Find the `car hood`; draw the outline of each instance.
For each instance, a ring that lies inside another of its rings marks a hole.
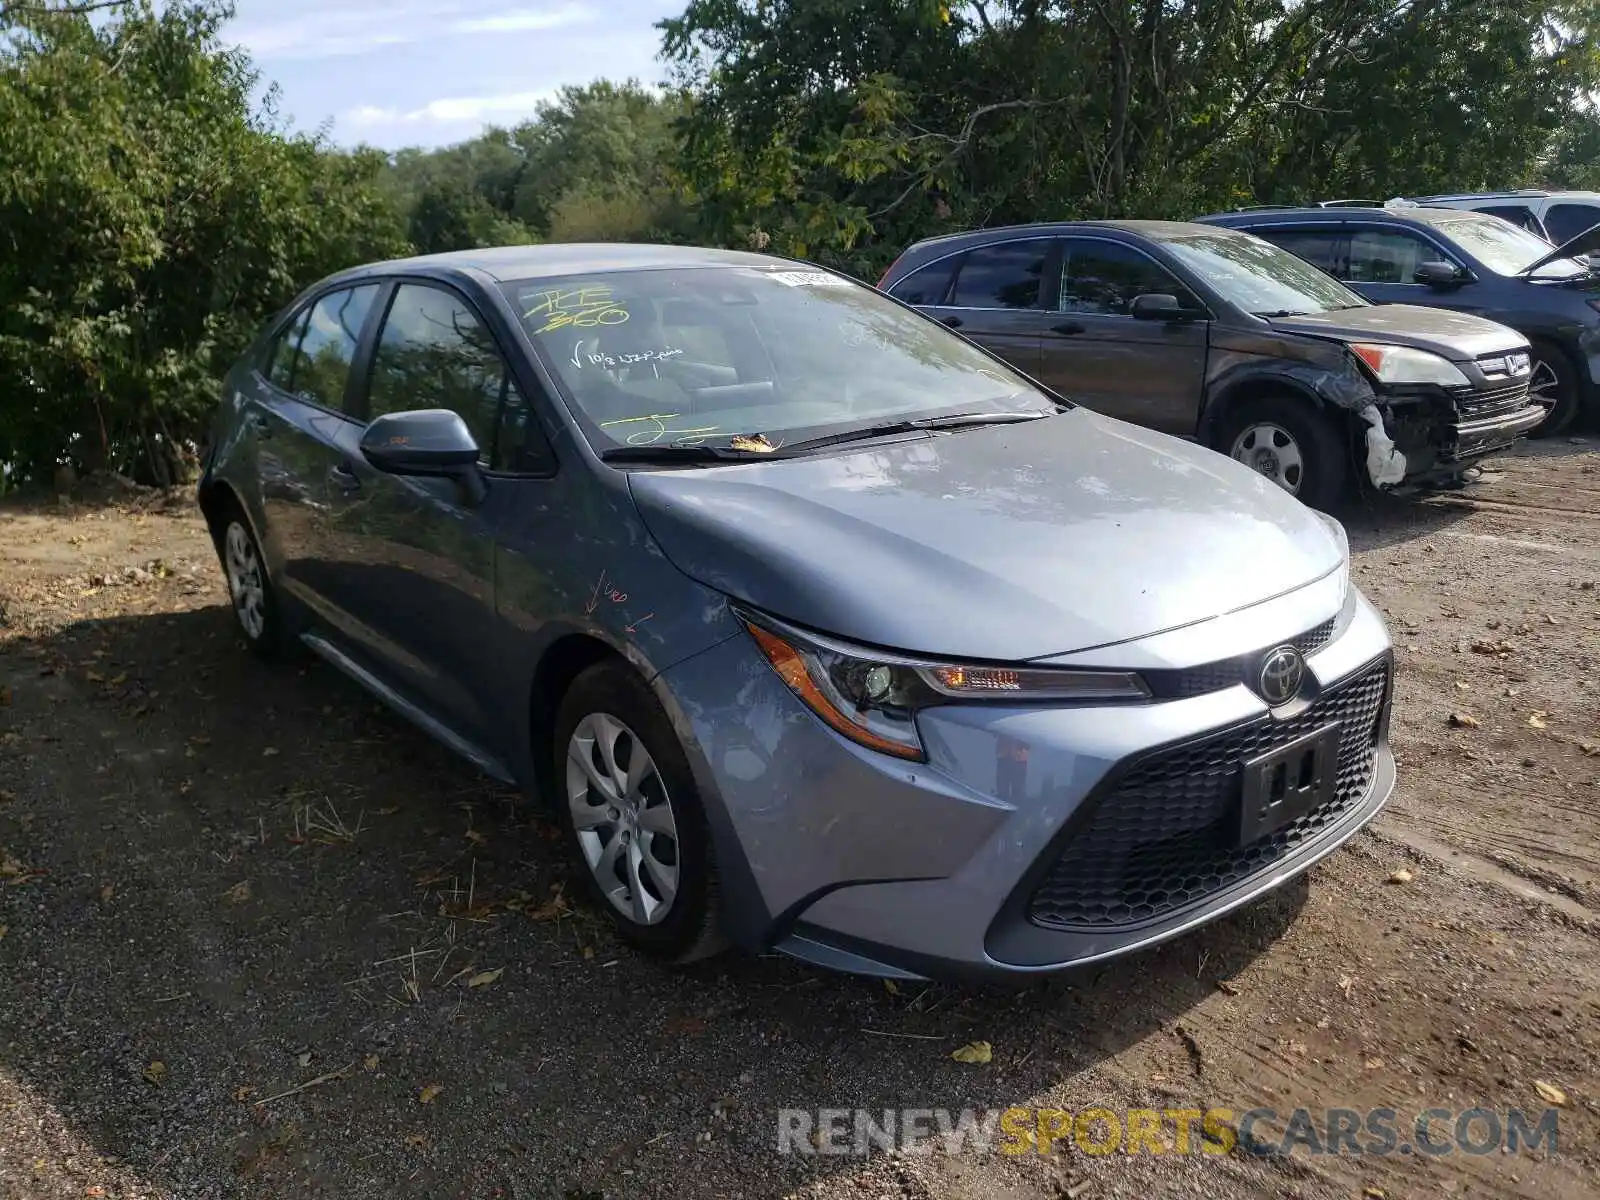
[[[1261,476],[1221,454],[1079,408],[1036,422],[979,428],[792,459],[694,469],[633,471],[629,483],[642,518],[670,561],[691,577],[740,601],[812,629],[884,648],[956,658],[1014,661],[1059,655],[1138,638],[1239,610],[1320,579],[1343,563],[1342,542],[1314,512]]]
[[[1443,309],[1400,304],[1377,304],[1325,313],[1270,319],[1274,328],[1344,341],[1378,341],[1426,350],[1459,362],[1485,355],[1529,348],[1526,339],[1514,330],[1484,318]]]

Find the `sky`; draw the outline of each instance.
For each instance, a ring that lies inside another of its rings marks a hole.
[[[364,143],[390,149],[413,145],[438,146],[470,138],[488,124],[511,125],[532,114],[538,102],[563,86],[603,78],[658,84],[667,72],[655,58],[661,44],[653,22],[680,9],[669,0],[476,0],[237,0],[235,20],[224,30],[224,39],[245,45],[265,79],[281,87],[280,109],[295,128],[309,132],[331,120],[331,138],[344,146]]]

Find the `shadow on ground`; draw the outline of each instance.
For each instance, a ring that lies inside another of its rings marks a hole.
[[[1160,950],[1017,991],[885,985],[828,975],[776,958],[722,960],[685,974],[654,967],[612,942],[594,913],[561,911],[566,867],[549,826],[318,662],[279,668],[254,661],[236,642],[227,610],[218,607],[90,622],[0,650],[0,681],[13,689],[0,743],[0,843],[26,873],[0,889],[1,1067],[98,1154],[115,1158],[159,1195],[579,1195],[585,1190],[771,1193],[854,1162],[774,1155],[780,1107],[1000,1107],[1019,1102],[1145,1038],[1165,1039],[1184,1073],[1183,1014],[1282,934],[1305,897],[1303,884]],[[950,1052],[975,1038],[994,1044],[990,1066],[963,1066]]]

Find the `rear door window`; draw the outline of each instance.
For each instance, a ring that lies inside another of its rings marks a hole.
[[[290,328],[302,331],[291,351],[286,341],[271,365],[273,383],[291,393],[329,409],[342,410],[351,367],[361,333],[379,289],[375,283],[326,293],[311,305],[305,318]]]
[[[918,269],[888,289],[890,295],[904,303],[917,306],[936,306],[943,303],[960,257],[953,255]]]
[[[949,304],[955,307],[1003,309],[1031,309],[1039,306],[1042,280],[1050,245],[1049,239],[1030,239],[979,247],[969,252],[961,262]]]
[[[1259,230],[1259,236],[1331,275],[1342,278],[1344,265],[1341,252],[1345,236],[1338,230],[1275,230]]]
[[[1600,222],[1600,206],[1571,203],[1561,203],[1550,206],[1545,217],[1545,224],[1551,240],[1558,245],[1578,236]]]

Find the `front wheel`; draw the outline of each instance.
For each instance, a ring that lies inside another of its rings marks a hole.
[[[1539,343],[1533,349],[1529,390],[1530,399],[1547,409],[1545,420],[1530,431],[1529,437],[1540,438],[1558,435],[1569,428],[1579,413],[1581,398],[1576,374],[1565,354],[1555,346]]]
[[[590,667],[575,680],[562,701],[554,733],[555,778],[564,791],[558,809],[565,836],[589,892],[624,940],[653,957],[679,964],[707,957],[722,949],[716,872],[709,832],[686,756],[664,711],[643,681],[624,663],[613,661]]]
[[[1311,507],[1326,510],[1343,500],[1348,486],[1350,454],[1346,432],[1339,422],[1307,400],[1287,396],[1248,401],[1231,408],[1212,429],[1211,447],[1247,465]]]

